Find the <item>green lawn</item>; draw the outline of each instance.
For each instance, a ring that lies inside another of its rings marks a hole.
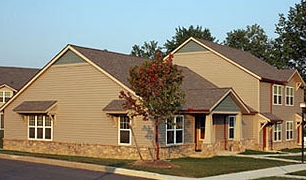
[[[263,151],[249,150],[248,149],[244,152],[238,154],[249,155],[258,155],[273,154],[280,154],[280,152],[269,152]]]
[[[48,158],[64,160],[79,162],[90,163],[94,164],[111,166],[144,171],[154,172],[164,174],[180,176],[191,177],[204,177],[237,172],[258,169],[279,166],[293,164],[293,163],[279,161],[256,159],[243,157],[227,156],[218,156],[211,158],[186,158],[172,159],[171,162],[179,167],[167,169],[168,168],[152,168],[141,166],[135,166],[130,164],[134,161],[132,160],[104,159],[98,158],[94,158],[71,156],[51,155],[45,154],[29,153],[13,151],[0,150],[0,153],[7,154],[41,157]]]
[[[291,175],[304,176],[306,176],[306,170],[302,171],[301,171],[290,173],[288,174]]]
[[[300,180],[296,178],[281,177],[267,177],[265,178],[260,178],[255,180]]]
[[[292,153],[297,153],[301,152],[302,148],[294,148],[290,149],[284,149],[280,150],[283,152]],[[306,150],[305,148],[304,150]]]

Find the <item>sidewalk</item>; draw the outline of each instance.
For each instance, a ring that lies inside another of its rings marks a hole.
[[[198,178],[193,178],[173,176],[141,171],[132,170],[99,165],[90,164],[84,163],[72,162],[60,160],[40,158],[35,157],[21,156],[2,154],[0,154],[0,158],[5,159],[24,161],[53,165],[58,166],[62,166],[72,168],[76,168],[89,170],[101,172],[105,172],[119,174],[124,175],[141,177],[146,178],[164,180],[162,179],[173,180],[187,180],[196,179]],[[293,176],[285,175],[288,173],[306,170],[306,164],[296,164],[292,165],[282,166],[256,170],[248,171],[215,176],[200,178],[197,179],[204,180],[241,180],[254,179],[266,177],[273,177],[273,176],[293,178],[306,179],[306,176]],[[276,159],[275,158],[267,157],[267,155],[235,155],[238,156],[249,157],[265,159]],[[293,160],[283,159],[277,158],[278,160],[288,161],[293,162]],[[282,154],[274,154],[268,156],[282,156]],[[285,154],[288,155],[299,155],[297,154]]]

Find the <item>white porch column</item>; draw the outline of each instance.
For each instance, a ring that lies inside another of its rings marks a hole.
[[[209,144],[214,143],[213,127],[213,121],[212,114],[208,114],[207,116],[206,114],[205,130],[205,137],[203,143]]]
[[[242,134],[242,114],[240,111],[236,116],[235,128],[235,132],[234,139],[235,141],[239,141],[243,139]]]

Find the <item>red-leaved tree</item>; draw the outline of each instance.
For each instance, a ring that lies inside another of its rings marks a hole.
[[[171,53],[165,61],[161,58],[154,59],[156,60],[144,61],[143,65],[132,67],[130,70],[130,74],[129,81],[131,85],[131,89],[135,92],[136,96],[128,92],[121,91],[119,97],[125,100],[123,106],[127,109],[131,110],[129,116],[133,118],[133,117],[138,116],[142,116],[145,121],[150,120],[154,122],[154,128],[155,134],[154,139],[156,151],[155,159],[159,161],[159,155],[158,126],[162,123],[166,124],[168,119],[172,117],[177,113],[181,106],[184,101],[185,94],[180,87],[182,83],[183,79],[182,71],[178,69],[177,65],[174,65],[172,61],[173,56],[172,57]]]

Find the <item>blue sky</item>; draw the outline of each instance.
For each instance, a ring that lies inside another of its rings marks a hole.
[[[63,48],[68,44],[73,44],[82,46],[107,50],[122,53],[129,54],[134,44],[142,45],[144,41],[157,40],[161,46],[175,34],[175,29],[179,26],[186,27],[199,25],[204,28],[208,28],[214,37],[220,41],[224,40],[226,33],[236,29],[244,29],[248,25],[259,24],[270,38],[277,37],[274,33],[275,27],[279,19],[278,13],[288,14],[289,8],[300,2],[300,0],[176,0],[176,1],[164,0],[89,0],[0,0],[0,66],[34,67],[41,68],[49,61]]]

